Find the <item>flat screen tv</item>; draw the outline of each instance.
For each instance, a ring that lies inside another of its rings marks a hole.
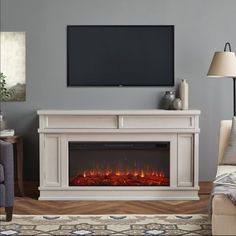
[[[67,26],[67,85],[70,86],[174,86],[174,25],[124,25],[120,26],[116,25],[82,25],[74,26]]]

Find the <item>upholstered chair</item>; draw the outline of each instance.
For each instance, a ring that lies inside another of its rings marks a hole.
[[[232,203],[228,197],[222,194],[223,195],[215,195],[212,200],[212,231],[213,235],[236,235],[236,206]],[[231,172],[236,171],[236,166],[234,165],[228,165],[222,164],[222,160],[227,146],[231,131],[232,121],[230,120],[222,120],[220,125],[219,146],[218,165],[219,163],[217,170],[217,176],[221,175],[222,174]]]
[[[14,164],[13,145],[11,144],[0,140],[0,207],[5,207],[6,215],[6,221],[11,221],[12,219],[13,206],[14,198]]]

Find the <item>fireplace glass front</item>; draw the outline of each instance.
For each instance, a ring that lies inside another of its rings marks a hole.
[[[170,142],[77,142],[73,141],[68,143],[69,151],[69,186],[170,186]]]

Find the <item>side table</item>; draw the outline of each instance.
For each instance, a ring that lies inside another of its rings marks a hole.
[[[17,178],[19,190],[21,196],[24,196],[23,179],[23,140],[21,136],[4,136],[0,137],[1,141],[2,140],[16,145],[16,158],[17,174]]]

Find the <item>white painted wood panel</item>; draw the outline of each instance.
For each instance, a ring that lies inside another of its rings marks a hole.
[[[44,175],[44,181],[45,186],[59,186],[60,184],[60,153],[59,136],[57,135],[45,135],[44,145],[45,147],[45,155],[43,163],[44,163],[44,169],[43,167]]]
[[[165,128],[167,129],[159,128],[135,128],[137,129],[131,128],[121,128],[113,129],[105,128],[107,129],[99,128],[100,129],[93,128],[87,129],[89,128],[47,128],[43,129],[39,128],[38,131],[40,133],[49,133],[54,134],[59,133],[57,134],[66,133],[114,133],[112,134],[121,133],[160,133],[158,134],[165,133],[187,133],[185,132],[192,133],[199,133],[200,131],[200,129],[196,127],[197,128],[192,128],[188,129],[184,128]]]
[[[105,187],[99,187],[99,189],[92,188],[86,187],[83,189],[80,187],[73,189],[70,187],[62,189],[63,188],[57,189],[52,190],[50,189],[40,188],[40,195],[39,200],[100,200],[104,201],[115,200],[140,200],[138,201],[147,200],[199,200],[198,192],[198,188],[176,188],[174,189],[168,188],[162,189],[164,188],[146,187],[139,187],[138,189],[133,187],[129,187],[121,189],[116,187],[107,188]]]
[[[193,133],[193,176],[194,186],[198,186],[199,182],[199,133],[195,133],[194,135]]]
[[[131,128],[135,129],[144,128],[152,128],[150,129],[157,128],[161,129],[174,128],[193,128],[194,126],[194,117],[192,116],[155,116],[151,115],[147,116],[143,115],[144,116],[119,116],[119,127],[122,128]]]
[[[45,117],[45,128],[61,128],[59,127],[68,128],[78,128],[82,129],[91,128],[117,128],[117,116],[104,116],[100,115],[96,116],[78,115],[80,116],[72,115],[68,116],[64,115],[50,115],[46,116]]]
[[[178,182],[178,186],[193,186],[193,135],[191,134],[179,134],[178,137]]]
[[[200,115],[201,111],[197,110],[173,110],[153,109],[148,109],[140,110],[142,109],[138,110],[39,110],[38,109],[37,114],[41,116],[42,115],[87,115],[91,116],[98,115],[165,115],[169,116],[184,115],[182,116],[191,115]]]

